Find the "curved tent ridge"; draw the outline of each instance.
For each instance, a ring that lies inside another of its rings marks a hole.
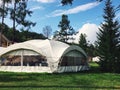
[[[0,47],[0,55],[1,57],[1,53],[4,51],[5,51],[6,48],[2,47]]]
[[[4,47],[0,47],[0,51],[6,48]]]
[[[40,51],[41,49],[44,54],[45,55],[46,55],[49,61],[52,62],[57,62],[65,50],[69,47],[71,47],[67,44],[59,41],[51,40],[47,40],[49,39],[44,40],[34,39],[36,40],[31,40],[24,42],[24,43],[32,45],[38,48],[39,48]]]
[[[36,47],[40,50],[41,50],[45,57],[46,55],[47,58],[49,62],[49,58],[50,60],[52,56],[52,52],[50,43],[48,39],[44,40],[40,40],[34,39],[36,40],[31,40],[24,42],[24,43],[32,45]]]
[[[71,46],[65,43],[59,41],[51,40],[47,40],[49,39],[44,40],[34,39],[36,40],[31,40],[20,43],[18,43],[11,45],[0,52],[0,56],[6,55],[6,59],[7,59],[7,55],[14,55],[16,58],[19,54],[21,58],[21,66],[23,65],[23,59],[30,65],[30,63],[26,60],[31,60],[26,58],[30,57],[30,58],[35,61],[35,63],[33,67],[36,67],[36,70],[34,71],[40,72],[44,72],[44,69],[52,73],[53,72],[67,72],[71,71],[71,72],[83,70],[87,70],[87,64],[82,65],[81,62],[82,58],[86,58],[83,60],[87,63],[87,56],[83,49],[75,45],[71,45]],[[27,68],[28,69],[32,72],[31,68],[32,66],[24,66],[25,69],[22,69],[22,67],[19,66],[21,71],[26,72]],[[5,70],[12,71],[12,70],[15,71],[16,66],[9,66],[14,68],[11,70],[11,69],[9,70],[5,68],[4,70]],[[75,63],[77,59],[79,63],[75,64],[71,63],[71,61],[75,61]],[[48,65],[44,67],[40,66],[44,64],[42,63],[46,63]],[[32,55],[34,55],[32,57],[36,57],[35,58],[31,58],[31,54]],[[62,60],[63,62],[62,61],[61,66],[59,65]],[[44,55],[45,57],[44,61],[43,61]],[[0,70],[3,70],[3,69],[0,68]],[[38,58],[38,56],[40,57],[42,58]],[[17,54],[14,53],[18,52],[17,53]],[[72,55],[74,57],[71,57]],[[37,67],[35,66],[38,65]],[[71,56],[69,56],[70,54]],[[42,55],[43,57],[41,57]],[[26,65],[25,63],[24,65]],[[3,67],[5,67],[4,65]],[[70,60],[67,60],[68,59]],[[40,62],[37,62],[38,61]],[[66,62],[67,61],[69,62]]]
[[[64,51],[69,47],[71,47],[67,44],[59,41],[50,40],[49,43],[50,41],[51,51],[52,49],[52,54],[54,61],[55,62],[59,60],[59,57],[61,57]]]
[[[13,51],[22,49],[31,50],[36,52],[40,54],[41,56],[42,54],[42,52],[37,48],[36,47],[29,44],[21,43],[18,43],[11,45],[3,50],[4,51],[0,52],[0,56],[6,55],[5,54]]]
[[[64,52],[62,56],[63,56],[67,53],[72,50],[76,50],[80,52],[87,58],[87,54],[85,53],[83,49],[75,45],[71,45],[71,46],[67,48]]]

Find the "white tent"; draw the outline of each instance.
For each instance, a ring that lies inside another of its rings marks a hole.
[[[49,40],[32,40],[28,41],[21,43],[14,44],[8,47],[2,51],[0,52],[1,60],[2,60],[1,63],[0,70],[3,71],[23,72],[46,72],[51,73],[56,72],[60,73],[61,72],[75,72],[83,70],[88,70],[87,56],[83,50],[79,47],[74,45],[69,45],[59,41]]]
[[[6,47],[0,47],[0,51],[4,49]]]
[[[99,62],[100,61],[100,57],[98,56],[94,57],[93,57],[92,61],[95,62]]]

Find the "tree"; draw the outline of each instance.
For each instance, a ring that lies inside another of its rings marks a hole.
[[[68,16],[67,15],[62,15],[62,20],[60,21],[58,26],[60,28],[60,31],[57,31],[58,33],[57,34],[58,36],[57,37],[59,37],[59,38],[57,38],[59,40],[63,42],[67,42],[69,38],[69,36],[73,35],[75,33],[74,29],[70,26],[70,21],[68,20]],[[56,36],[56,35],[55,36]]]
[[[34,23],[28,20],[26,20],[26,17],[29,16],[31,17],[31,15],[33,12],[28,9],[27,8],[27,4],[28,0],[22,0],[24,1],[20,1],[18,7],[15,9],[17,9],[16,12],[16,19],[17,25],[15,26],[22,25],[24,27],[26,27],[28,31],[30,28],[32,27],[30,26],[35,26],[36,23]]]
[[[96,50],[94,45],[93,44],[89,44],[89,42],[87,42],[86,37],[87,37],[86,34],[81,34],[79,38],[79,44],[78,45],[86,52],[89,57],[89,58],[91,61],[93,56],[94,57],[96,53]]]
[[[59,31],[55,31],[53,37],[53,39],[58,40],[59,40],[60,36],[59,38]]]
[[[97,56],[96,52],[96,48],[94,44],[88,44],[87,49],[86,51],[89,57],[90,62],[94,56],[95,58]]]
[[[119,37],[118,33],[119,33],[120,26],[118,21],[116,20],[115,19],[115,12],[116,14],[114,7],[113,5],[112,7],[112,3],[111,0],[106,0],[105,5],[103,19],[104,17],[104,24],[103,22],[100,28],[99,27],[100,32],[98,33],[98,37],[96,38],[98,38],[97,42],[98,46],[98,54],[100,58],[100,62],[99,63],[101,70],[109,72],[120,72],[120,50],[119,52],[120,48],[120,43],[118,39]]]
[[[72,5],[73,0],[61,0],[62,5],[67,5],[68,4]]]
[[[16,28],[19,24],[20,25],[24,26],[21,28],[26,27],[27,27],[27,31],[28,30],[32,27],[30,26],[35,26],[35,23],[32,22],[27,20],[26,19],[27,16],[31,16],[32,13],[33,12],[27,9],[27,4],[28,0],[15,0],[14,3],[14,7],[12,8],[10,8],[10,19],[14,20],[13,21],[13,42],[16,41],[15,37],[16,33],[15,35],[16,31]]]
[[[45,26],[43,29],[43,33],[46,38],[50,38],[49,37],[52,31],[52,28],[49,26]]]
[[[69,3],[71,6],[74,0],[61,0],[62,5],[68,5]],[[100,2],[104,0],[95,0]]]
[[[87,37],[86,34],[81,34],[79,38],[79,45],[86,53],[88,46],[88,44],[86,38]]]
[[[2,46],[2,33],[5,27],[4,24],[4,18],[7,16],[8,12],[8,7],[5,6],[6,3],[10,3],[12,1],[10,0],[2,0],[2,4],[0,8],[0,17],[2,17],[2,22],[1,20],[2,23],[0,27],[1,36],[0,39],[1,37],[0,46]]]
[[[43,34],[39,34],[35,32],[25,31],[27,30],[22,29],[19,31],[20,30],[16,30],[16,36],[15,34],[16,42],[22,42],[27,40],[36,39],[46,39],[44,35]],[[12,41],[13,29],[8,26],[5,24],[4,23],[5,28],[3,32],[4,35],[11,41]],[[0,24],[1,26],[1,22]]]

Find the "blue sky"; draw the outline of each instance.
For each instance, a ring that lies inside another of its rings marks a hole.
[[[40,2],[45,0],[31,0],[30,2],[29,0],[29,5],[30,9],[34,12],[32,17],[31,20],[36,22],[37,23],[35,27],[31,30],[38,32],[42,32],[42,28],[47,25],[51,26],[51,27],[53,31],[54,33],[54,31],[59,29],[58,26],[59,23],[61,19],[61,15],[63,14],[67,14],[68,15],[68,19],[69,19],[71,23],[70,24],[76,31],[84,24],[88,22],[90,22],[98,24],[100,23],[102,18],[101,16],[102,12],[102,8],[100,7],[104,6],[100,3],[90,0],[75,0],[72,6],[68,5],[69,6],[61,6],[60,1],[61,0],[51,0],[52,1],[55,1],[53,2],[48,2],[51,1],[50,0],[49,0],[46,3]]]
[[[33,14],[31,18],[29,19],[32,20],[34,22],[36,22],[36,25],[33,29],[32,27],[32,31],[39,32],[37,33],[42,33],[42,29],[47,25],[51,26],[53,33],[54,31],[59,29],[58,26],[59,23],[61,19],[61,15],[63,14],[67,14],[68,15],[68,19],[69,19],[71,23],[70,24],[76,31],[86,23],[93,23],[97,25],[98,25],[103,21],[102,17],[103,13],[104,2],[99,3],[94,0],[74,0],[73,5],[61,6],[60,1],[61,0],[29,0],[28,7],[29,9],[33,11]],[[113,5],[118,6],[116,5],[120,4],[120,0],[113,0]],[[117,13],[119,16],[120,18],[120,13]],[[120,19],[119,17],[118,19]]]
[[[31,31],[39,33],[42,33],[43,27],[47,26],[48,25],[52,28],[52,32],[59,30],[58,25],[61,19],[61,15],[63,14],[67,14],[70,21],[70,25],[76,30],[74,31],[83,31],[87,32],[87,31],[90,32],[90,30],[88,31],[89,27],[88,29],[89,25],[91,29],[94,28],[95,25],[98,26],[103,22],[103,18],[102,16],[103,14],[104,2],[96,2],[96,0],[74,0],[73,4],[72,5],[62,6],[60,2],[62,0],[28,0],[28,10],[29,8],[32,12],[33,11],[32,17],[28,18],[30,20],[34,22],[36,22],[36,26],[31,29]],[[120,0],[112,0],[114,6],[118,6],[120,4]],[[5,19],[6,23],[10,25],[8,26],[12,26],[12,21],[8,20],[10,19]],[[116,17],[120,22],[120,11],[116,13]],[[81,30],[81,28],[85,29],[87,30]],[[87,29],[86,28],[84,27],[87,27]],[[89,32],[88,34],[90,34]],[[91,27],[92,25],[92,28]]]

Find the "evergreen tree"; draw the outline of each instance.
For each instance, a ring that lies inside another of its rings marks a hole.
[[[101,31],[98,34],[98,38],[97,36],[98,40],[97,42],[98,44],[98,52],[100,59],[99,65],[100,65],[101,70],[109,72],[120,72],[120,57],[119,59],[120,54],[119,51],[120,53],[119,49],[120,43],[118,40],[119,36],[118,34],[119,30],[119,23],[116,19],[115,21],[115,10],[113,6],[112,7],[112,3],[111,0],[106,0],[105,5],[103,19],[104,17],[104,22],[99,29]]]
[[[88,59],[91,59],[90,62],[94,56],[95,58],[96,56],[96,49],[94,45],[93,44],[89,44],[87,47],[87,50],[86,51],[88,55],[90,58]]]
[[[89,59],[92,59],[92,57],[96,56],[96,50],[94,45],[93,44],[89,44],[89,42],[87,42],[86,37],[87,37],[86,34],[81,34],[79,38],[79,44],[78,45],[86,52],[89,57]]]
[[[88,44],[86,38],[87,37],[86,34],[81,34],[79,40],[79,45],[86,53],[88,46]]]
[[[58,35],[59,38],[57,39],[63,42],[67,42],[70,36],[74,34],[75,33],[74,29],[70,26],[70,21],[68,20],[68,16],[66,15],[62,15],[62,19],[59,23],[58,27],[60,27],[60,30],[58,34],[59,36]]]

